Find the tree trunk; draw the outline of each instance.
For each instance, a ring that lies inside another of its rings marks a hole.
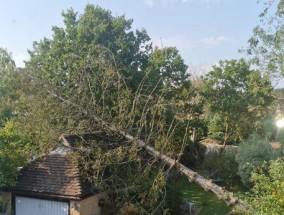
[[[223,142],[223,146],[224,150],[227,144],[228,138],[228,131],[229,127],[228,122],[228,118],[226,115],[225,125],[225,129]]]
[[[190,137],[190,139],[194,144],[196,140],[196,128],[193,128],[192,133]]]

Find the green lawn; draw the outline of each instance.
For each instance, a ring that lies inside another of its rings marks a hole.
[[[218,199],[212,192],[205,192],[203,188],[196,184],[192,183],[189,182],[186,177],[180,176],[176,183],[178,189],[180,189],[184,199],[187,199],[195,203],[196,203],[197,207],[202,209],[201,210],[199,214],[200,215],[227,215],[230,211],[231,210],[223,201]]]

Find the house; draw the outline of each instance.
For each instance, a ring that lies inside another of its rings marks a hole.
[[[64,145],[36,159],[20,170],[20,174],[17,183],[13,188],[5,189],[3,191],[4,202],[6,202],[6,214],[21,215],[89,215],[110,214],[110,212],[106,212],[103,204],[104,204],[107,197],[106,194],[95,189],[86,181],[81,176],[78,164],[72,156],[72,149],[71,145],[77,144],[75,142],[79,137],[75,135],[69,135],[68,138],[63,135],[61,139]],[[94,138],[94,136],[86,136],[90,138]]]

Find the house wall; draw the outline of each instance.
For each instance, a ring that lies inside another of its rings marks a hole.
[[[1,192],[1,194],[2,200],[6,208],[6,212],[4,213],[0,213],[0,214],[11,215],[12,213],[12,194],[9,192]]]
[[[70,203],[70,215],[106,215],[109,213],[104,212],[102,213],[102,209],[99,205],[99,200],[103,199],[107,200],[107,196],[104,192],[99,194],[95,195],[80,201],[71,200]],[[11,215],[13,214],[12,209],[12,194],[9,192],[3,192],[1,193],[3,201],[7,203],[7,208],[6,213],[1,213],[0,211],[0,215]],[[76,207],[72,209],[72,205],[75,206],[76,204]]]
[[[101,207],[99,207],[99,203],[100,199],[104,198],[105,199],[107,197],[106,194],[102,193],[90,197],[80,201],[70,201],[70,215],[101,215]],[[72,204],[74,207],[74,205],[78,206],[76,208],[72,208]]]

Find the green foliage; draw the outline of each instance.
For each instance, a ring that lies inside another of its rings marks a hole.
[[[208,136],[214,139],[221,140],[225,139],[224,138],[223,126],[222,125],[223,120],[220,115],[215,114],[209,119],[208,124]]]
[[[246,203],[250,206],[245,211],[240,209],[240,214],[251,215],[253,214],[258,215],[264,214],[275,215],[284,214],[284,162],[280,159],[276,159],[278,160],[271,161],[255,169],[252,174],[251,179],[254,185],[251,190],[245,198]]]
[[[252,57],[252,62],[260,68],[264,72],[269,74],[273,77],[279,77],[283,76],[284,70],[284,57],[283,48],[284,42],[283,38],[284,32],[284,24],[283,20],[284,10],[284,0],[272,0],[270,1],[262,0],[258,2],[261,2],[264,6],[264,10],[259,14],[260,20],[260,25],[254,28],[252,37],[248,41],[249,45],[246,51],[248,55]]]
[[[188,124],[192,125],[198,119],[197,115],[201,112],[201,105],[193,100],[196,94],[186,75],[186,66],[175,48],[156,49],[152,51],[146,31],[132,30],[131,25],[133,20],[126,20],[124,16],[113,17],[110,12],[97,6],[87,5],[84,14],[78,17],[74,10],[69,10],[63,14],[65,26],[61,28],[53,27],[53,38],[34,43],[34,47],[30,51],[31,59],[27,64],[27,69],[24,75],[24,94],[29,97],[21,98],[22,106],[18,111],[21,115],[23,121],[36,123],[37,119],[44,119],[45,125],[49,131],[68,129],[86,130],[97,126],[93,122],[98,117],[122,130],[131,131],[134,126],[138,137],[150,139],[157,139],[149,134],[164,132],[164,137],[185,142],[184,138],[176,138],[190,132]],[[45,130],[41,130],[40,134],[44,134]],[[28,109],[29,114],[25,114]]]
[[[263,162],[268,161],[275,159],[277,155],[268,141],[258,135],[253,135],[250,137],[239,146],[239,150],[236,159],[238,163],[238,174],[239,174],[244,185],[248,186],[248,187],[252,185],[251,182],[251,174],[256,167],[260,166]]]
[[[8,121],[10,122],[6,122],[5,126],[0,129],[0,187],[8,187],[13,186],[16,182],[18,175],[17,167],[23,167],[27,160],[31,154],[30,155],[29,145],[30,147],[32,137],[28,134],[23,133],[22,131],[17,129],[13,121]]]
[[[0,48],[0,126],[1,126],[13,116],[13,112],[10,106],[10,104],[14,97],[13,80],[13,79],[16,74],[16,69],[15,64],[11,57],[11,56],[6,49]]]
[[[271,141],[278,141],[282,138],[280,137],[282,132],[277,128],[275,118],[273,115],[271,116],[272,115],[265,117],[262,123],[263,124],[262,129],[261,129],[257,132],[260,133],[260,132],[264,135],[262,136],[266,136],[267,139]]]
[[[111,138],[105,135],[104,134],[100,140],[93,141],[87,144],[83,141],[77,142],[76,153],[76,157],[83,171],[83,177],[93,184],[94,187],[105,192],[115,193],[117,196],[116,198],[117,208],[120,209],[119,214],[162,214],[170,208],[174,207],[174,204],[169,202],[168,199],[174,192],[172,188],[173,183],[168,183],[169,177],[169,170],[165,169],[163,164],[159,162],[159,160],[151,156],[145,151],[140,150],[135,142],[129,143],[118,135],[116,137],[113,133]]]
[[[13,122],[13,118],[17,114],[13,107],[13,103],[18,99],[17,90],[17,83],[16,78],[19,72],[16,68],[15,64],[7,50],[0,48],[0,187],[6,187],[13,186],[16,181],[18,173],[17,168],[23,165],[27,158],[28,151],[24,151],[24,145],[28,144],[29,140],[25,138],[28,137],[21,131],[16,129],[15,123]]]
[[[223,151],[219,151],[222,149],[214,149],[206,154],[202,166],[207,173],[208,176],[211,176],[212,179],[222,179],[222,183],[227,187],[232,187],[236,185],[240,182],[240,179],[238,175],[237,176],[238,165],[236,161],[237,148],[230,147],[228,146]]]
[[[160,74],[159,75],[162,79],[163,84],[169,87],[174,86],[179,86],[183,83],[187,82],[188,80],[189,74],[186,73],[187,69],[187,67],[184,63],[184,61],[178,53],[178,51],[175,47],[171,47],[160,49],[156,47],[150,55],[150,65],[152,72],[156,73]]]
[[[3,193],[0,193],[0,213],[6,213],[7,211],[8,206],[9,202],[3,195]]]
[[[175,173],[172,173],[172,175],[169,175],[166,187],[166,196],[165,203],[169,214],[173,214],[177,215],[182,214],[181,211],[181,206],[183,202],[183,190],[181,189],[180,188],[178,183],[176,182],[179,180],[180,176]]]
[[[126,77],[127,86],[135,92],[144,76],[144,72],[148,56],[148,53],[151,49],[150,39],[145,30],[132,30],[132,20],[128,20],[123,16],[112,16],[111,12],[103,9],[101,7],[88,4],[85,9],[84,13],[78,17],[76,13],[71,9],[62,13],[64,20],[65,27],[53,27],[53,38],[50,40],[45,38],[39,42],[35,42],[32,50],[29,51],[31,58],[27,65],[38,69],[38,75],[42,76],[52,83],[58,86],[62,85],[69,91],[68,82],[76,77],[76,74],[83,70],[88,74],[93,70],[101,66],[99,64],[115,64],[117,69]]]
[[[126,20],[124,16],[112,16],[111,12],[94,5],[87,5],[83,14],[79,16],[72,9],[63,13],[64,27],[53,27],[53,37],[49,39],[45,38],[38,42],[34,42],[33,48],[29,51],[31,58],[26,64],[26,68],[17,75],[18,90],[21,95],[12,105],[18,116],[12,121],[25,135],[30,133],[31,137],[22,137],[32,140],[28,147],[32,154],[39,154],[53,148],[59,135],[63,133],[77,133],[92,132],[98,130],[106,130],[111,133],[116,130],[131,134],[137,139],[142,139],[148,144],[155,146],[161,151],[178,159],[185,145],[190,143],[189,137],[198,123],[202,107],[200,100],[195,99],[198,95],[188,79],[186,72],[187,67],[176,48],[152,49],[150,39],[145,30],[132,30],[132,20]],[[142,159],[135,143],[126,143],[107,150],[100,146],[94,146],[90,148],[83,146],[78,152],[81,157],[80,164],[85,171],[84,175],[94,186],[106,190],[125,189],[120,202],[130,202],[133,209],[138,208],[145,214],[153,213],[158,214],[166,210],[165,200],[167,181],[166,168],[154,159]],[[110,177],[104,178],[102,173],[109,173]],[[116,139],[114,134],[110,139]]]
[[[260,121],[266,114],[266,108],[273,100],[271,95],[272,89],[271,82],[267,76],[262,76],[260,72],[256,70],[251,70],[249,65],[243,59],[239,60],[221,61],[218,66],[214,66],[212,71],[207,74],[204,79],[205,83],[205,87],[203,95],[210,107],[213,121],[210,125],[209,129],[209,133],[223,133],[223,142],[225,146],[228,141],[243,140],[250,134],[260,126]]]

